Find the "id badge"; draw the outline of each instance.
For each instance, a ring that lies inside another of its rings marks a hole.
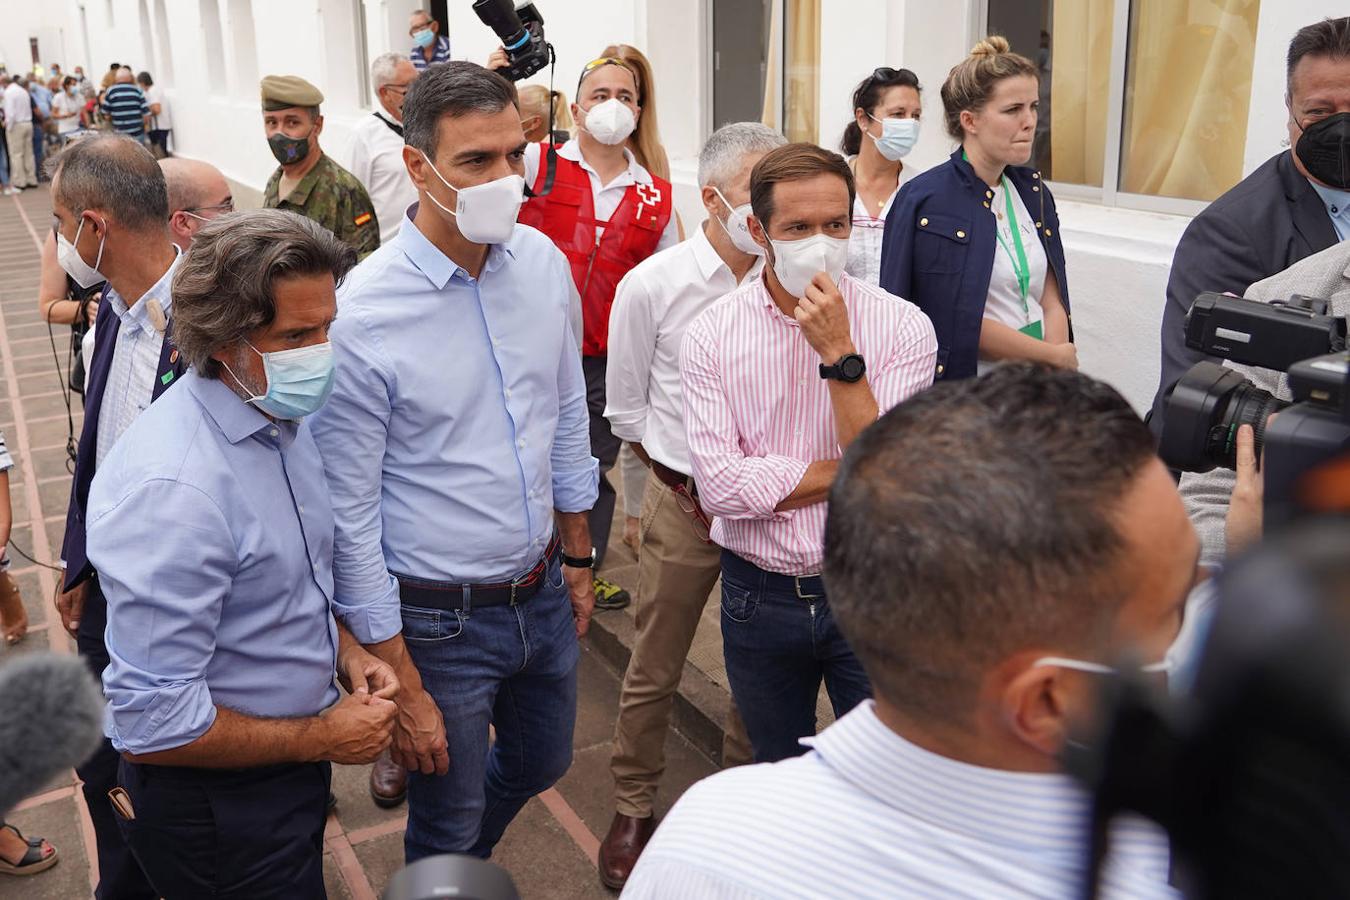
[[[1037,321],[1019,329],[1020,333],[1025,334],[1039,340],[1044,340],[1043,335],[1043,321]]]

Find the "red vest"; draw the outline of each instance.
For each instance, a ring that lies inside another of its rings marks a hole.
[[[608,323],[618,283],[632,268],[655,252],[673,213],[673,193],[670,183],[652,175],[652,184],[631,184],[609,222],[596,221],[590,176],[579,163],[558,157],[554,186],[547,196],[530,198],[520,212],[518,221],[544,232],[568,258],[583,307],[583,356],[604,356],[607,351]],[[546,145],[542,145],[538,175],[532,190],[541,191],[547,174]]]

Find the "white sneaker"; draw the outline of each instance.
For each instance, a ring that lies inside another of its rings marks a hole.
[[[8,196],[17,195],[21,193],[21,190],[12,186],[4,188],[3,195]]]

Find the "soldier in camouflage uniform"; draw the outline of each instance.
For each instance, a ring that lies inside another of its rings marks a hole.
[[[315,86],[296,76],[268,76],[261,81],[261,95],[265,127],[270,149],[280,164],[267,183],[263,204],[266,208],[278,208],[298,213],[326,227],[338,238],[351,246],[362,259],[380,246],[380,232],[373,205],[365,189],[357,179],[321,151],[318,142],[323,123],[319,108],[324,96]]]

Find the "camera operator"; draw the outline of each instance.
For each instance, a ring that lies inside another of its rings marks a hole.
[[[1238,436],[1238,470],[1218,468],[1206,473],[1183,473],[1180,485],[1182,496],[1202,542],[1202,563],[1207,566],[1221,563],[1225,556],[1243,548],[1261,535],[1261,478],[1257,468],[1257,454],[1251,427],[1244,425]],[[1255,284],[1244,295],[1245,299],[1267,302],[1286,300],[1293,295],[1327,299],[1331,316],[1350,316],[1350,240],[1344,240],[1330,248],[1305,259],[1282,272]],[[1286,402],[1292,399],[1287,374],[1278,371],[1225,361],[1224,365],[1240,373],[1259,389],[1267,391]]]
[[[867,701],[816,737],[806,757],[724,771],[689,789],[659,828],[628,881],[625,898],[749,896],[795,897],[848,896],[1066,897],[1074,894],[1086,871],[1088,793],[1063,775],[1058,758],[1072,728],[1092,716],[1103,675],[1122,648],[1136,646],[1151,670],[1164,669],[1196,574],[1197,540],[1145,426],[1116,391],[1074,371],[1008,363],[979,378],[943,382],[890,410],[849,446],[830,494],[823,567],[833,614],[871,679],[876,701]],[[1161,832],[1134,820],[1118,827],[1104,877],[1111,897],[1169,896],[1167,844]]]
[[[1186,347],[1183,323],[1194,299],[1202,292],[1238,292],[1350,236],[1350,165],[1344,136],[1350,116],[1350,16],[1313,23],[1297,31],[1288,48],[1286,99],[1290,150],[1282,151],[1210,205],[1190,223],[1176,249],[1171,268],[1161,330],[1161,379],[1149,421],[1155,436],[1161,435],[1164,404],[1169,388],[1206,355]]]

